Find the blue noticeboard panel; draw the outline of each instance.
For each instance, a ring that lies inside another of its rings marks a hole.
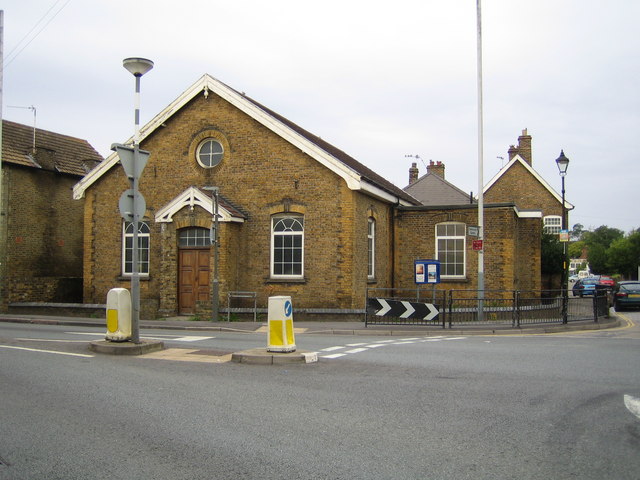
[[[415,260],[414,265],[414,278],[416,284],[440,284],[440,262],[437,260]]]

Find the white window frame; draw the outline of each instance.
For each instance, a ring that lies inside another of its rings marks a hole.
[[[270,271],[271,278],[278,279],[300,279],[304,278],[304,216],[299,214],[280,214],[272,216],[271,221]],[[292,259],[288,262],[284,260],[277,262],[276,248],[280,249],[283,256],[290,252],[294,253],[299,250],[299,259]],[[299,239],[299,245],[284,245],[281,247],[277,246],[279,237],[286,238],[291,238],[292,243]],[[293,268],[299,264],[299,272],[293,273],[282,273],[288,264]],[[283,222],[294,221],[288,228]],[[301,230],[295,230],[290,227],[301,227]],[[280,228],[284,226],[285,230],[276,230],[276,228]]]
[[[138,264],[141,269],[138,276],[145,277],[149,276],[150,266],[150,228],[147,222],[140,221],[138,224]],[[132,276],[133,272],[132,256],[133,250],[133,222],[123,222],[122,237],[122,261],[121,270],[123,276]],[[131,260],[127,260],[128,252],[131,256]]]
[[[221,142],[214,138],[209,137],[200,142],[196,150],[196,159],[200,165],[204,168],[213,168],[220,164],[224,157],[224,147]],[[203,147],[210,143],[215,143],[220,147],[220,151],[213,152],[205,154],[209,160],[208,164],[201,159],[201,151]]]
[[[212,230],[200,227],[191,227],[178,230],[178,243],[180,248],[194,248],[209,247],[212,243]]]
[[[373,217],[369,217],[368,220],[367,241],[368,251],[368,261],[367,265],[368,269],[368,279],[375,279],[375,266],[376,226],[376,221]]]
[[[435,246],[436,258],[440,261],[441,269],[441,277],[449,279],[462,279],[466,278],[466,224],[459,222],[444,222],[435,225]],[[453,263],[448,260],[451,255],[454,255],[453,269],[457,265],[462,265],[462,272],[454,273],[449,273]],[[448,231],[439,233],[439,227],[442,227]],[[457,255],[462,255],[462,262],[457,261]],[[445,243],[443,250],[441,241]],[[458,230],[458,232],[452,231],[453,230]]]
[[[562,229],[562,217],[559,215],[550,215],[543,217],[543,233],[552,234],[559,234]]]

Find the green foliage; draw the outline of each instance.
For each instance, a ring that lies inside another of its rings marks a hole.
[[[624,237],[624,232],[618,229],[605,226],[601,226],[591,232],[587,231],[583,232],[582,238],[590,249],[594,245],[600,245],[607,249],[615,239]]]
[[[558,235],[544,233],[542,236],[541,245],[541,270],[542,274],[550,274],[548,275],[562,273],[564,261],[563,254],[563,247],[559,239]]]
[[[622,274],[625,278],[631,278],[636,276],[640,262],[640,230],[636,230],[631,232],[628,236],[614,240],[607,250],[607,266],[611,272]]]
[[[583,241],[576,241],[569,244],[569,257],[573,259],[580,258],[584,249],[585,247],[586,249],[586,243]]]
[[[588,251],[588,259],[591,272],[595,274],[607,274],[607,247],[604,246],[598,243],[595,244],[590,245]]]

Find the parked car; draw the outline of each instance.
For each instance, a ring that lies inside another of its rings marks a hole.
[[[613,293],[613,304],[615,311],[620,311],[624,309],[633,307],[637,308],[640,307],[640,281],[622,281],[617,284]]]
[[[572,289],[573,295],[576,296],[582,297],[586,295],[590,295],[593,296],[597,290],[605,290],[610,288],[600,283],[600,279],[597,277],[586,277],[588,278],[579,279],[574,285]]]
[[[614,288],[616,283],[615,282],[611,277],[602,275],[598,277],[600,284],[612,289]]]

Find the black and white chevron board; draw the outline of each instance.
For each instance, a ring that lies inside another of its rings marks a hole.
[[[378,298],[369,298],[368,303],[369,311],[379,317],[394,317],[406,319],[419,319],[427,321],[434,320],[438,317],[439,313],[437,306],[429,303],[412,302],[399,300],[394,300]]]

